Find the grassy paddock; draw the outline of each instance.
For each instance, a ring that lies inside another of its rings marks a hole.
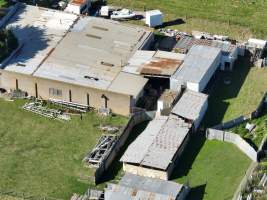
[[[221,71],[217,80],[215,81],[214,86],[209,97],[209,106],[204,121],[204,126],[209,127],[220,123],[223,121],[227,121],[235,118],[241,115],[246,115],[252,112],[256,109],[260,102],[264,94],[267,90],[267,69],[261,69],[254,67],[250,68],[246,59],[242,57],[238,62],[232,72],[228,72],[222,73]],[[224,82],[225,78],[230,79],[232,84],[226,85]]]
[[[193,136],[174,173],[173,178],[176,181],[180,183],[188,183],[192,189],[187,200],[194,200],[198,199],[209,200],[231,200],[238,186],[251,162],[249,158],[241,152],[238,148],[231,144],[217,141],[207,141],[199,136]]]
[[[213,0],[206,1],[188,0],[187,1],[179,0],[171,1],[173,0],[134,0],[136,1],[128,0],[108,0],[108,3],[129,8],[142,10],[147,9],[158,9],[162,10],[166,21],[171,21],[181,17],[185,21],[185,25],[174,25],[173,28],[190,31],[190,30],[197,29],[214,33],[226,34],[238,38],[246,38],[253,35],[264,38],[267,36],[267,27],[263,25],[267,23],[267,2],[264,0],[251,1],[253,0],[244,1],[238,0],[240,1],[225,0],[227,1]]]
[[[251,143],[257,151],[262,141],[266,135],[267,133],[267,125],[266,127],[267,119],[267,110],[266,108],[262,116],[259,117],[259,118],[248,121],[248,123],[251,123],[256,125],[256,127],[251,134],[250,132],[249,134],[248,130],[245,129],[247,122],[245,122],[231,129],[230,130],[235,133],[240,135],[250,143]]]
[[[0,9],[2,7],[6,7],[8,3],[6,0],[0,0]]]
[[[82,121],[79,117],[72,117],[72,120],[68,122],[62,122],[45,118],[23,110],[19,108],[24,104],[24,101],[7,102],[0,99],[0,191],[15,191],[18,193],[22,193],[39,197],[45,196],[63,199],[69,199],[72,193],[83,193],[90,185],[94,185],[92,179],[94,170],[83,167],[82,159],[89,150],[93,148],[101,134],[98,128],[100,124],[125,125],[129,119],[122,117],[111,117],[103,118],[93,113],[85,114]]]

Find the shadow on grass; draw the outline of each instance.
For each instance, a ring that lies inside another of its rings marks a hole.
[[[179,18],[177,18],[177,19],[165,22],[161,25],[154,28],[158,29],[165,28],[171,26],[180,25],[185,23],[185,21],[183,19]]]
[[[202,184],[204,185],[200,185],[192,188],[191,189],[186,199],[189,200],[203,200],[205,194],[206,184]]]
[[[129,145],[142,133],[148,124],[150,122],[146,121],[135,126],[131,132],[129,137],[120,152],[115,159],[113,163],[109,169],[103,176],[101,180],[98,184],[102,184],[108,181],[114,180],[115,178],[115,182],[119,180],[120,178],[120,173],[122,169],[122,164],[120,161],[120,159],[126,150]]]
[[[233,71],[223,71],[218,73],[213,85],[209,90],[210,95],[208,100],[209,106],[206,114],[202,124],[205,127],[210,127],[218,124],[222,122],[224,118],[225,114],[227,110],[230,105],[226,100],[232,99],[237,97],[243,85],[250,70],[251,65],[249,59],[249,55],[245,55],[244,57],[240,57],[235,64]],[[229,85],[225,84],[223,80],[228,79],[232,82]]]
[[[183,176],[187,176],[192,167],[193,163],[198,155],[206,140],[204,136],[195,134],[190,136],[190,139],[181,157],[178,161],[176,167],[173,172],[171,176],[171,180],[177,179],[183,177]]]

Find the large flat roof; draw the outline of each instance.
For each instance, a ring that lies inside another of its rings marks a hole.
[[[112,85],[118,83],[114,80],[118,77],[122,81],[122,77],[118,75],[122,71],[122,67],[128,62],[128,60],[136,50],[142,47],[149,36],[151,32],[139,27],[122,24],[117,22],[100,18],[90,17],[85,17],[80,19],[43,64],[37,70],[34,75],[38,77],[47,78],[80,85],[92,87],[105,90],[117,88],[119,93],[123,89],[125,93],[125,88],[122,89]],[[130,91],[135,90],[135,85],[128,85]],[[145,82],[145,80],[139,76],[137,82]],[[128,83],[125,80],[124,85]],[[133,95],[135,94],[129,93],[127,93]]]
[[[8,23],[7,28],[11,29],[17,38],[22,48],[10,59],[6,63],[2,68],[6,70],[31,75],[38,67],[55,47],[67,32],[71,26],[78,17],[75,15],[58,11],[21,4],[19,8],[15,14],[11,18]]]
[[[142,77],[138,77],[121,72],[124,65],[126,65],[129,59],[138,49],[142,49],[145,44],[152,33],[150,29],[121,23],[115,21],[92,17],[84,17],[58,11],[23,5],[10,21],[9,24],[13,29],[20,42],[23,46],[7,63],[4,69],[33,76],[82,86],[95,88],[109,91],[136,96],[148,81]]]
[[[208,98],[209,97],[205,94],[189,90],[186,90],[182,96],[177,103],[176,103],[171,112],[176,115],[186,118],[186,119],[195,120],[199,117],[200,113],[200,112],[202,108],[206,102]]]
[[[176,116],[172,115],[168,117],[164,116],[160,116],[151,121],[147,127],[139,136],[128,148],[122,157],[120,161],[125,162],[131,164],[137,164],[143,166],[156,168],[157,169],[166,170],[171,162],[174,156],[179,149],[181,144],[182,144],[188,133],[190,128],[190,125],[186,123],[180,118]]]
[[[210,68],[214,63],[217,57],[221,54],[221,50],[218,48],[207,46],[198,45],[194,45],[189,51],[186,56],[184,61],[180,68],[176,71],[172,78],[186,82],[188,82],[199,83],[207,72],[208,72]]]

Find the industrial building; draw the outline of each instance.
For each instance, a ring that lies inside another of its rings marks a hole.
[[[243,55],[243,53],[242,48],[236,45],[235,45],[228,41],[215,40],[199,39],[193,37],[187,36],[181,36],[178,41],[174,48],[174,51],[183,53],[187,53],[191,48],[194,45],[200,45],[210,47],[215,47],[221,49],[222,52],[220,62],[220,69],[223,70],[232,70],[235,62],[238,58],[238,55]]]
[[[110,109],[112,112],[123,115],[128,115],[132,106],[134,106],[139,97],[142,96],[143,89],[148,80],[140,76],[128,73],[122,71],[123,66],[127,64],[132,55],[138,50],[143,50],[149,48],[150,44],[153,40],[153,34],[149,29],[94,17],[79,17],[73,14],[31,6],[22,5],[9,21],[8,28],[12,29],[19,41],[20,46],[14,53],[1,64],[0,87],[9,91],[17,89],[27,92],[30,96],[34,96],[45,100],[50,99],[54,99],[77,103],[90,106],[97,109],[101,108]]]
[[[141,200],[139,199],[146,200],[154,199],[163,200],[184,200],[186,197],[190,189],[186,186],[174,182],[151,178],[144,177],[135,175],[128,173],[126,173],[122,178],[118,185],[112,184],[110,182],[105,190],[105,199],[108,200]]]
[[[123,162],[123,170],[126,172],[141,176],[156,178],[164,180],[169,180],[171,174],[189,139],[190,124],[187,123],[182,119],[174,115],[168,116],[159,116],[150,122],[146,128],[138,137],[128,148],[122,157],[120,161]]]
[[[200,45],[193,45],[190,49],[186,56],[182,65],[178,69],[171,77],[170,82],[170,89],[176,91],[180,91],[182,87],[198,92],[202,92],[206,87],[208,83],[220,65],[221,54],[221,50],[219,48]]]
[[[183,94],[179,100],[174,106],[171,112],[172,114],[176,115],[185,120],[189,123],[192,124],[193,129],[196,130],[199,126],[207,110],[208,106],[208,97],[206,94],[200,93],[194,91],[186,90]]]

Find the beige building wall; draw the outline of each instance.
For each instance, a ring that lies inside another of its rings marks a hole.
[[[156,169],[145,168],[141,166],[132,165],[127,163],[123,163],[123,170],[126,172],[141,176],[149,177],[152,178],[156,178],[164,180],[168,180],[168,175],[167,171],[156,170]]]
[[[37,88],[38,97],[46,100],[50,98],[61,99],[59,100],[70,101],[70,92],[71,94],[71,101],[73,102],[87,105],[87,95],[89,95],[89,105],[97,109],[105,106],[105,101],[102,95],[104,95],[108,98],[107,105],[114,113],[122,115],[128,116],[130,112],[130,96],[122,94],[115,93],[92,88],[75,85],[70,84],[62,82],[45,79],[35,77],[28,75],[21,74],[2,70],[0,77],[0,88],[3,88],[7,90],[16,89],[16,79],[18,83],[18,89],[25,91],[31,96],[36,96],[36,86]],[[62,95],[56,96],[52,95],[49,91],[50,87],[62,91]]]

